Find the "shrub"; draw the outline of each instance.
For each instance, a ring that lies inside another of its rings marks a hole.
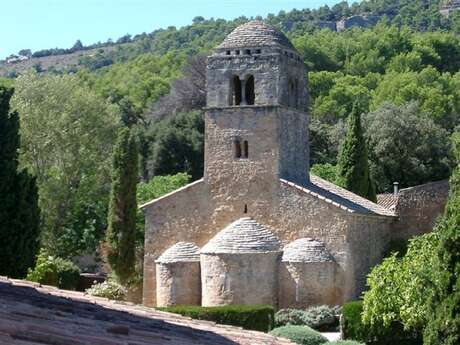
[[[158,308],[158,310],[179,314],[190,317],[194,319],[206,320],[215,322],[219,324],[224,324],[242,327],[241,328],[266,332],[273,329],[274,317],[274,310],[272,306],[264,305],[228,305],[230,306],[214,307],[186,306],[178,306]]]
[[[319,306],[310,308],[305,311],[296,309],[280,309],[275,315],[275,327],[279,327],[289,325],[305,325],[319,331],[337,331],[339,326],[339,319],[337,310],[328,306]]]
[[[342,307],[343,318],[342,329],[344,338],[364,342],[370,345],[391,345],[395,344],[402,345],[422,345],[422,340],[420,334],[416,332],[405,331],[403,325],[398,322],[392,322],[386,327],[373,327],[362,323],[363,304],[362,301],[352,301],[354,302],[345,303]]]
[[[317,345],[327,343],[327,338],[323,337],[320,333],[312,329],[307,326],[300,326],[290,325],[277,328],[270,332],[272,335],[286,338],[300,345]]]
[[[339,319],[337,309],[324,305],[310,308],[305,312],[306,317],[308,321],[307,325],[312,328],[319,331],[337,331],[339,326]]]
[[[30,268],[26,279],[32,281],[40,283],[40,284],[56,286],[62,289],[75,290],[80,276],[80,269],[73,263],[71,261],[56,257],[46,255],[46,252],[41,251],[37,258],[37,262],[35,267],[32,271]]]
[[[90,288],[86,290],[86,293],[93,296],[107,298],[113,300],[118,300],[122,301],[126,299],[126,294],[127,292],[125,288],[113,280],[108,280],[101,283],[95,284]]]
[[[364,343],[356,342],[358,341],[346,340],[338,340],[340,341],[329,342],[325,344],[328,345],[365,345]]]
[[[310,321],[307,316],[305,311],[297,309],[280,309],[275,315],[274,324],[275,322],[275,327],[280,327],[290,325],[309,325]]]

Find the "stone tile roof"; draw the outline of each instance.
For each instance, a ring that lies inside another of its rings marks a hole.
[[[304,186],[300,186],[292,182],[282,179],[281,182],[303,192],[307,193],[346,211],[352,213],[356,213],[370,215],[394,217],[395,216],[394,212],[353,193],[347,190],[325,180],[315,175],[310,174],[310,182]]]
[[[288,244],[284,247],[283,252],[282,261],[285,262],[301,263],[324,262],[333,262],[334,260],[322,241],[317,240],[310,238],[302,238],[292,242]]]
[[[174,245],[165,251],[155,262],[158,263],[163,263],[188,262],[200,262],[200,249],[195,244],[186,242],[179,242]]]
[[[245,217],[233,222],[221,231],[214,237],[202,248],[201,253],[209,254],[230,253],[250,253],[269,252],[280,251],[280,240],[265,227],[249,217]]]
[[[211,322],[195,320],[175,314],[160,312],[150,308],[88,296],[83,293],[61,290],[24,281],[12,280],[0,276],[0,344],[19,345],[160,345],[295,345],[286,339],[278,338],[260,332],[243,330],[237,327],[220,325]]]
[[[275,46],[287,48],[295,51],[295,49],[287,37],[281,32],[274,27],[261,21],[253,20],[255,21],[250,21],[238,27],[229,34],[217,48],[222,49],[240,48],[249,47],[260,47]]]
[[[382,194],[378,194],[377,197],[377,204],[378,204],[383,207],[390,210],[395,211],[395,208],[398,202],[398,196],[395,196],[394,193],[384,193]]]

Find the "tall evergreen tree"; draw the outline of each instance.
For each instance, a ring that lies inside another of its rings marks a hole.
[[[460,344],[460,135],[458,132],[454,137],[454,152],[458,163],[453,172],[450,182],[450,193],[448,202],[446,206],[445,215],[437,227],[440,239],[439,244],[436,251],[438,264],[434,269],[438,272],[441,272],[439,282],[431,300],[429,302],[430,309],[429,318],[424,337],[424,344],[429,345],[455,345]]]
[[[19,135],[19,118],[17,112],[10,112],[10,100],[14,90],[0,86],[0,275],[5,275],[21,279],[27,273],[27,269],[33,266],[39,245],[39,233],[40,215],[38,205],[38,194],[35,179],[25,171],[18,171],[18,153],[20,140]]]
[[[361,108],[359,102],[355,102],[351,113],[349,117],[348,128],[347,134],[338,158],[337,184],[353,192],[372,201],[376,202],[376,196],[375,187],[371,178],[369,169],[367,145],[366,144],[361,123]]]
[[[110,265],[114,272],[122,283],[126,283],[132,276],[135,270],[135,245],[137,204],[136,199],[136,188],[138,180],[138,148],[135,136],[128,128],[121,128],[116,145],[113,158],[112,183],[109,208],[107,238],[108,248],[108,260]]]

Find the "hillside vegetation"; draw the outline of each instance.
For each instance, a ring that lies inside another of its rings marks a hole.
[[[73,47],[66,49],[58,48],[29,52],[32,58],[26,61],[10,64],[0,61],[0,76],[14,76],[31,67],[42,70],[56,72],[63,72],[74,71],[81,68],[98,69],[112,64],[126,61],[144,53],[164,54],[170,51],[183,52],[189,55],[208,50],[216,45],[233,29],[240,24],[250,19],[243,16],[233,20],[213,19],[207,20],[202,17],[195,17],[192,24],[179,28],[172,26],[165,29],[159,29],[149,33],[143,33],[132,36],[128,34],[114,41],[109,39],[105,42],[100,42],[85,46],[78,40]],[[424,32],[428,31],[445,30],[460,34],[460,14],[456,13],[448,17],[442,16],[439,11],[442,0],[429,1],[425,0],[371,0],[349,5],[347,1],[343,1],[331,7],[326,5],[314,10],[306,9],[295,9],[291,11],[280,11],[277,15],[271,14],[264,19],[271,24],[276,26],[292,37],[306,33],[311,33],[321,29],[323,23],[332,23],[356,15],[366,15],[380,16],[381,20],[398,27],[407,26],[415,30]]]
[[[234,27],[248,20],[244,17],[229,21],[196,17],[191,25],[178,29],[173,27],[131,37],[124,36],[118,43],[99,44],[91,50],[86,48],[55,56],[60,50],[39,53],[41,60],[32,60],[12,74],[16,78],[0,79],[0,83],[16,87],[12,105],[19,112],[21,124],[20,163],[37,177],[41,210],[42,243],[52,254],[67,257],[95,250],[107,227],[107,207],[110,189],[110,155],[113,149],[115,134],[119,127],[130,127],[139,142],[140,181],[146,183],[156,176],[185,173],[195,180],[202,176],[204,128],[202,113],[206,94],[205,78],[206,56]],[[460,17],[456,13],[448,18],[439,15],[439,2],[415,1],[366,1],[348,6],[346,2],[316,10],[295,10],[268,16],[265,20],[284,30],[303,57],[309,71],[311,162],[315,173],[336,182],[337,156],[346,133],[346,122],[355,101],[359,101],[364,134],[367,142],[370,174],[378,193],[390,190],[394,181],[399,181],[402,188],[449,177],[453,163],[450,136],[459,129],[460,99]],[[335,21],[352,15],[365,13],[383,16],[381,22],[371,28],[355,28],[339,32],[317,29],[318,21]],[[42,65],[27,69],[34,61],[42,61]],[[65,59],[54,65],[56,59]]]

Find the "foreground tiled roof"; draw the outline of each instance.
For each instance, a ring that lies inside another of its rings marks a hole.
[[[155,262],[160,263],[188,262],[200,262],[200,253],[199,255],[200,249],[195,244],[186,242],[179,242],[174,245],[165,251]]]
[[[258,47],[275,46],[284,47],[295,51],[295,49],[287,37],[281,32],[274,27],[261,21],[254,20],[237,27],[236,29],[231,32],[217,48],[221,49],[225,49],[249,47]]]
[[[215,324],[211,322],[194,320],[173,314],[156,311],[149,308],[87,296],[82,293],[67,291],[23,281],[9,280],[0,276],[0,344],[17,345],[233,345],[237,344],[252,345],[295,345],[287,340],[273,337],[264,333],[244,330],[240,328]]]
[[[282,262],[302,263],[325,262],[332,262],[333,258],[329,252],[326,248],[324,242],[310,238],[302,238],[292,242],[288,244],[284,247],[283,251]]]
[[[203,253],[249,253],[268,252],[279,251],[280,247],[280,240],[266,228],[251,218],[248,217],[244,217],[232,223],[222,230],[203,247],[201,251]]]
[[[395,217],[395,215],[392,211],[385,208],[351,192],[325,180],[315,175],[310,174],[310,182],[303,186],[300,186],[292,182],[282,179],[281,182],[298,190],[309,194],[342,209],[351,213],[357,213],[371,215]]]

